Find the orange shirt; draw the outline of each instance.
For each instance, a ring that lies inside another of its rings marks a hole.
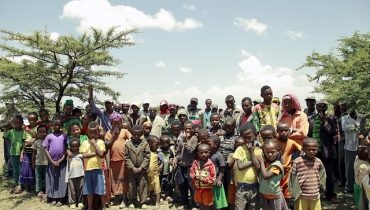
[[[298,131],[294,132],[289,138],[295,141],[302,146],[303,145],[303,141],[306,137],[308,133],[309,127],[309,123],[307,117],[307,116],[304,112],[300,111],[296,111],[296,112],[292,117],[288,114],[286,114],[278,121],[281,122],[285,122],[289,124],[289,127],[298,129]]]
[[[269,172],[270,171],[276,175],[279,175],[281,173],[281,169],[277,166],[275,166],[271,168],[270,168]],[[261,193],[265,198],[270,199],[274,199],[278,197],[280,195],[269,195]],[[266,162],[265,165],[266,169],[267,168],[272,164],[270,162]]]
[[[285,142],[281,141],[278,139],[276,139],[280,146],[283,160],[283,162],[282,164],[284,168],[284,172],[285,174],[289,173],[290,169],[291,169],[292,153],[294,150],[301,151],[302,149],[301,145],[290,139],[289,139]]]
[[[126,141],[131,138],[131,135],[128,130],[124,129],[121,129],[120,133],[117,135],[116,135],[112,146],[110,150],[110,161],[120,161],[124,160],[124,156],[125,146]],[[106,134],[105,137],[105,139],[109,141],[112,137],[112,134],[110,129]]]

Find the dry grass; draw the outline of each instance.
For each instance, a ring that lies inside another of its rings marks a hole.
[[[59,207],[51,207],[49,204],[41,202],[39,198],[33,193],[26,195],[19,194],[19,195],[9,193],[10,189],[14,186],[14,180],[4,180],[0,182],[0,209],[5,210],[25,209],[29,210],[33,209],[42,210],[65,210],[70,208],[66,205]],[[338,195],[339,204],[332,204],[324,199],[326,198],[321,198],[322,202],[322,209],[335,209],[339,210],[356,209],[354,201],[354,194],[342,194],[343,188],[335,188]],[[166,204],[159,209],[164,210],[170,209],[172,210],[177,208],[175,206]],[[0,158],[0,166],[4,166],[4,160],[2,156]],[[0,143],[0,150],[2,154],[3,148],[3,143]],[[117,209],[119,208],[114,206],[109,209]],[[0,139],[2,139],[3,133],[0,133]],[[1,172],[3,175],[4,169]],[[150,205],[148,209],[151,209]]]

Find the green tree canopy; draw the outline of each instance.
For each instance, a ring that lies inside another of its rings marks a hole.
[[[113,27],[104,33],[101,29],[91,28],[81,35],[77,37],[70,35],[64,35],[60,36],[56,39],[52,39],[46,27],[44,31],[35,30],[28,34],[15,32],[4,29],[0,29],[4,43],[0,44],[0,48],[8,54],[4,57],[0,57],[0,82],[3,86],[2,91],[1,102],[10,99],[16,101],[16,103],[25,106],[41,108],[44,104],[48,105],[53,104],[57,112],[60,111],[62,99],[65,96],[78,98],[83,101],[87,100],[87,86],[92,85],[96,91],[112,97],[116,98],[121,94],[109,88],[103,80],[104,77],[113,76],[117,78],[122,78],[125,73],[109,70],[100,70],[99,67],[104,66],[108,67],[118,65],[121,61],[110,55],[110,50],[123,48],[125,46],[130,46],[136,44],[130,40],[129,35],[137,32],[137,29],[122,31],[117,31],[117,27]],[[16,62],[14,58],[21,58],[21,62]],[[12,44],[8,46],[8,41]]]
[[[339,45],[331,50],[328,54],[323,54],[313,51],[311,55],[307,56],[306,61],[298,70],[308,67],[313,67],[318,71],[313,75],[307,75],[309,82],[315,81],[319,84],[315,88],[315,92],[324,94],[329,102],[333,103],[340,102],[350,104],[352,105],[351,109],[356,109],[363,113],[370,113],[370,33],[362,34],[355,32],[352,37],[343,37],[338,39]]]

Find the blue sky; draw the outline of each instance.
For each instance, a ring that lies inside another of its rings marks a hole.
[[[313,91],[314,83],[309,83],[304,75],[315,73],[315,69],[296,70],[313,50],[323,53],[328,53],[330,49],[338,44],[336,40],[343,36],[351,36],[357,29],[361,33],[369,33],[370,1],[235,1],[227,3],[220,1],[108,1],[101,0],[67,1],[55,1],[39,0],[37,1],[0,1],[0,16],[1,28],[25,33],[30,30],[41,29],[46,25],[51,33],[62,35],[69,33],[77,35],[90,26],[99,27],[104,30],[114,25],[119,25],[122,29],[139,28],[141,32],[132,37],[139,45],[112,51],[113,55],[121,60],[122,64],[111,69],[128,73],[123,79],[106,78],[107,85],[121,93],[119,101],[141,101],[148,100],[157,105],[161,100],[166,99],[171,103],[187,105],[191,97],[199,97],[199,107],[204,107],[204,99],[211,98],[223,108],[225,95],[234,95],[238,105],[245,95],[254,99],[259,98],[260,88],[264,85],[271,85],[275,96],[281,97],[288,92],[295,93],[301,101]],[[317,99],[324,97],[316,94]],[[76,100],[76,104],[83,104]],[[98,97],[105,98],[104,94]]]

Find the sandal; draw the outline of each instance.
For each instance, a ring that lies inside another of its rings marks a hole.
[[[173,201],[173,199],[172,198],[168,196],[166,199],[166,200],[168,203],[172,203]]]
[[[57,202],[56,201],[52,201],[50,204],[51,206],[55,206]]]
[[[57,207],[61,207],[63,204],[61,202],[57,202],[55,206]]]
[[[161,198],[159,203],[160,205],[164,205],[164,200]]]
[[[20,187],[19,185],[15,187],[14,194],[20,194],[22,192],[21,185]]]

